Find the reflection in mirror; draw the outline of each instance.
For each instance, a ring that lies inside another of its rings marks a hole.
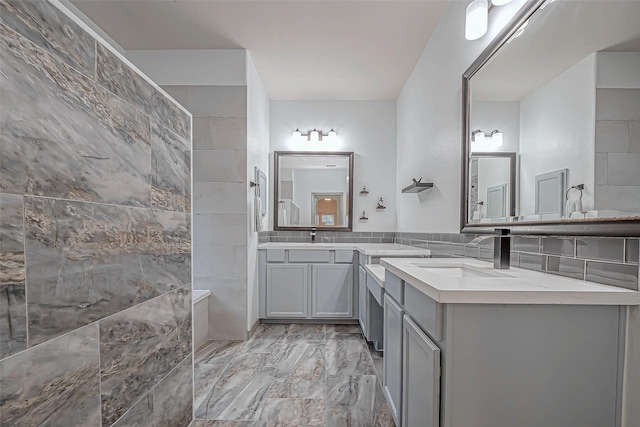
[[[346,230],[351,228],[352,193],[353,153],[319,153],[297,152],[275,152],[275,177],[277,204],[275,213],[276,229],[308,229],[312,227],[329,230],[333,229]]]
[[[640,218],[640,2],[636,1],[545,2],[528,19],[522,31],[516,31],[469,80],[470,96],[467,139],[471,156],[467,174],[468,222],[543,221],[574,221]],[[502,217],[500,182],[492,182],[480,187],[483,177],[481,161],[474,161],[473,152],[479,149],[498,152],[516,152],[518,157],[518,186],[516,194],[516,213]],[[490,133],[498,129],[502,137],[500,141],[491,141]]]
[[[500,222],[506,222],[507,218],[515,215],[516,161],[516,153],[473,153],[470,158],[469,169],[470,182],[469,187],[469,223]]]

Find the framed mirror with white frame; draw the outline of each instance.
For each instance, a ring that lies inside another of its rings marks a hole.
[[[633,236],[640,235],[640,71],[640,2],[598,0],[581,2],[532,0],[527,2],[465,72],[462,77],[462,154],[461,232],[483,233],[507,227],[515,234],[540,234]],[[511,192],[515,208],[508,216],[500,215],[507,188],[496,185],[480,194],[476,183],[491,181],[495,168],[478,168],[473,156],[479,152],[486,154],[514,153],[518,169]],[[491,213],[482,199],[492,200]]]
[[[274,155],[274,230],[309,230],[313,228],[320,230],[351,231],[353,220],[353,174],[354,152],[288,152],[276,151]]]

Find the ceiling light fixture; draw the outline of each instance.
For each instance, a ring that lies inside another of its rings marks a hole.
[[[491,3],[495,6],[500,6],[505,5],[511,2],[513,0],[491,0]]]
[[[488,0],[473,0],[466,9],[465,34],[465,38],[468,40],[476,40],[486,34],[488,26]]]
[[[293,130],[293,135],[294,139],[301,139],[302,137],[306,137],[308,141],[314,142],[318,142],[322,141],[325,136],[330,140],[334,139],[337,135],[337,132],[332,128],[328,133],[324,133],[320,130],[315,129],[311,130],[306,133],[302,133],[299,129]]]

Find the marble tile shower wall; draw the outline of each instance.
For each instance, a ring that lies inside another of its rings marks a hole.
[[[163,86],[165,90],[193,113],[193,210],[194,226],[193,267],[194,289],[210,290],[208,320],[208,338],[216,340],[239,340],[247,338],[247,190],[247,86]]]
[[[187,425],[192,418],[190,193],[191,117],[50,2],[0,0],[0,282],[0,423],[7,426],[74,425],[98,426],[131,425],[137,419],[152,420],[155,425]]]

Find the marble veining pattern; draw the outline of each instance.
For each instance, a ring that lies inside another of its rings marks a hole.
[[[7,192],[139,206],[149,206],[151,198],[150,173],[151,169],[150,118],[113,95],[90,79],[0,23],[0,114],[2,149],[0,153],[0,190]]]
[[[245,342],[213,342],[195,355],[195,427],[224,426],[233,427],[256,426],[360,426],[365,427],[394,426],[367,346],[357,325],[261,325],[252,338]]]
[[[29,345],[33,345],[130,307],[190,283],[190,235],[186,215],[182,213],[32,197],[25,197],[26,237],[26,263],[37,263],[41,268],[27,269],[27,280],[29,284]]]
[[[93,77],[95,64],[95,40],[80,27],[59,10],[46,1],[0,0],[0,22],[15,31],[21,34],[46,51],[62,59],[63,61],[88,77]]]
[[[94,323],[48,342],[0,361],[0,410],[2,425],[29,426],[37,427],[47,425],[72,426],[100,426],[99,376],[98,325]]]
[[[127,409],[146,393],[155,384],[188,356],[191,351],[191,289],[187,286],[121,312],[100,321],[100,332],[102,411],[103,425],[110,425],[125,413]]]
[[[130,68],[114,54],[99,43],[97,47],[96,80],[112,92],[151,116],[156,121],[165,125],[183,138],[190,139],[191,129],[191,121],[189,116],[142,77]]]
[[[23,204],[23,196],[0,193],[0,359],[25,349],[27,345],[27,326],[25,280],[24,245]]]
[[[152,147],[151,204],[160,208],[175,211],[190,211],[191,194],[190,190],[191,184],[190,166],[191,168],[190,143],[159,124],[152,123],[151,141]]]

